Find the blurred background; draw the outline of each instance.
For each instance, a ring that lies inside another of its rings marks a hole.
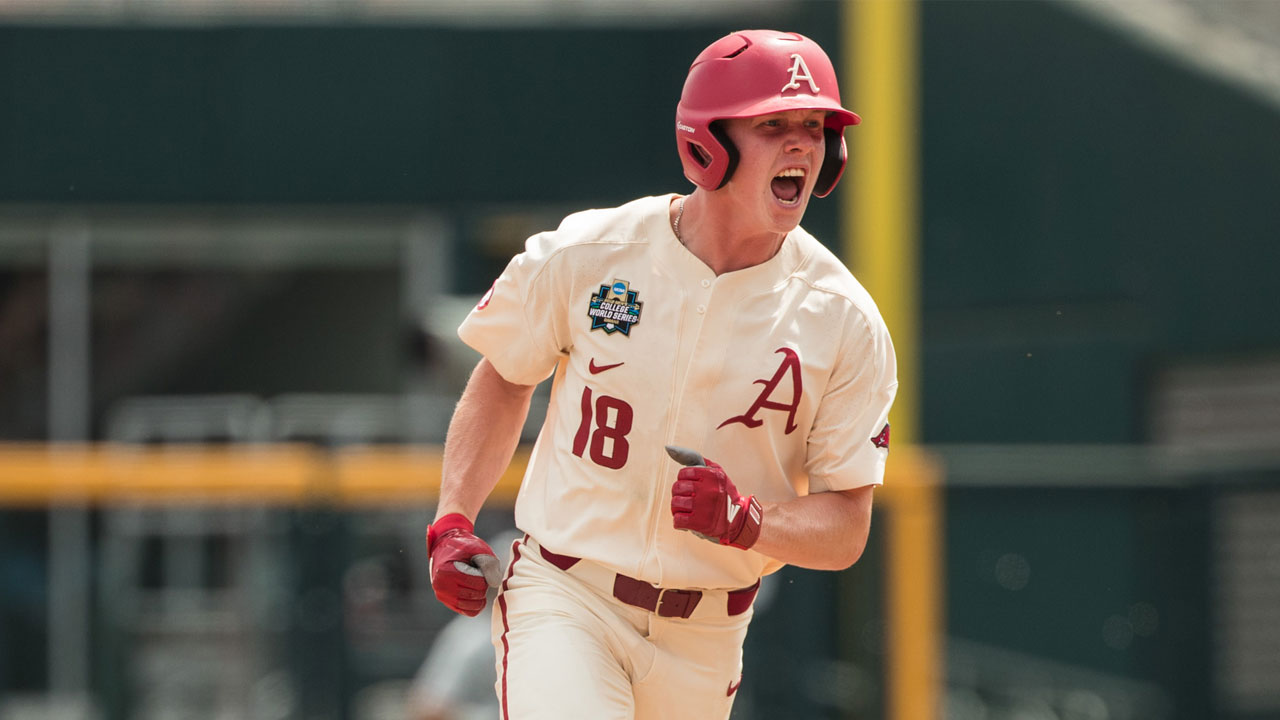
[[[782,570],[761,595],[734,717],[1002,720],[1257,720],[1280,717],[1280,6],[1271,0],[1044,0],[1023,2],[730,0],[0,0],[0,720],[347,719],[495,717],[466,698],[484,672],[431,670],[433,647],[460,658],[488,640],[453,620],[430,594],[422,538],[434,501],[444,427],[475,357],[453,329],[529,234],[555,226],[566,212],[689,188],[672,147],[673,110],[691,58],[726,31],[755,26],[801,31],[823,44],[841,69],[845,104],[865,117],[848,135],[852,163],[839,195],[812,204],[804,225],[843,255],[884,308],[905,366],[890,466],[867,557],[844,574]],[[477,524],[487,538],[508,532],[521,455]],[[904,250],[889,280],[859,262],[866,247]],[[896,36],[868,26],[889,12]]]

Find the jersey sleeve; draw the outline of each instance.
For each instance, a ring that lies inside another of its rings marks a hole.
[[[809,437],[806,464],[810,492],[836,491],[883,483],[889,443],[888,414],[897,390],[896,359],[888,331],[878,313],[870,317],[860,314],[846,333],[840,361],[834,370]]]
[[[459,338],[482,354],[507,381],[518,384],[535,385],[550,376],[561,356],[568,351],[569,339],[566,317],[568,289],[561,284],[568,280],[561,277],[557,262],[556,233],[542,233],[527,240],[525,251],[515,256],[482,299],[463,321],[458,330]]]

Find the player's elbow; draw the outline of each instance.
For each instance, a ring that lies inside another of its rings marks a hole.
[[[862,556],[868,542],[865,534],[855,533],[844,532],[834,536],[828,536],[821,546],[814,546],[806,558],[799,565],[812,569],[826,571],[842,571],[852,567]]]
[[[844,542],[838,543],[835,548],[836,551],[831,559],[831,567],[825,569],[840,571],[850,568],[862,557],[866,547],[866,536],[859,538],[846,538]]]

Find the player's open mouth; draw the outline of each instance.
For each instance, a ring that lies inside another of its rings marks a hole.
[[[801,168],[789,168],[779,173],[771,182],[771,188],[774,195],[783,205],[793,206],[799,204],[801,197],[805,180],[805,170]]]

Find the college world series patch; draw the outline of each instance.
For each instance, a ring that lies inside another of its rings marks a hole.
[[[618,332],[629,337],[630,329],[639,322],[643,304],[637,300],[637,292],[631,289],[628,282],[615,279],[611,285],[601,285],[598,292],[591,296],[588,312],[588,316],[591,320],[591,330],[603,329],[608,335]]]

